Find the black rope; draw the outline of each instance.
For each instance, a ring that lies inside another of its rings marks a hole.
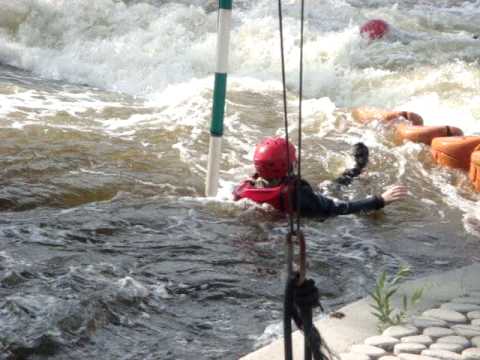
[[[292,339],[292,309],[294,309],[293,300],[295,283],[292,272],[291,255],[293,254],[287,254],[287,280],[284,299],[284,317],[283,321],[284,339],[284,344],[285,360],[293,360]],[[286,84],[284,51],[283,36],[283,25],[282,4],[281,0],[278,0],[279,31],[280,35],[281,65],[283,96],[283,108],[286,148],[288,171],[287,175],[288,186],[290,186],[290,182],[293,176],[293,170],[290,166],[290,154],[289,141],[288,120]],[[289,229],[290,233],[287,239],[291,239],[290,235],[294,235],[294,221],[292,211],[292,200],[290,194],[290,189],[288,188],[287,198],[288,204],[288,209]],[[290,251],[292,244],[287,244],[287,252],[290,245]]]
[[[304,332],[305,360],[319,360],[329,360],[322,350],[323,341],[318,331],[313,325],[312,313],[314,307],[320,306],[318,289],[316,288],[313,280],[307,279],[298,285],[299,275],[292,272],[291,255],[289,260],[284,302],[284,348],[286,360],[293,360],[292,337],[292,318],[298,327]],[[299,235],[301,231],[300,191],[301,171],[302,131],[303,74],[303,50],[304,28],[304,0],[301,0],[300,58],[299,71],[299,103],[298,126],[298,151],[297,174],[295,183],[296,195],[296,234],[294,230],[294,223],[292,211],[289,211],[289,221],[290,233],[287,238],[291,242],[286,244],[292,249],[291,235]],[[290,158],[287,101],[283,31],[282,1],[278,0],[279,29],[280,35],[281,65],[283,92],[283,106],[287,159],[287,164],[290,165]],[[293,169],[289,166],[287,175],[289,184],[293,177]],[[293,208],[289,189],[288,195],[289,209]]]
[[[299,290],[310,286],[305,294],[308,298],[307,299],[295,297],[295,301],[300,310],[300,314],[303,321],[304,343],[304,360],[312,360],[312,339],[313,341],[312,332],[313,325],[312,312],[313,307],[319,305],[319,298],[318,291],[314,285],[313,280],[305,280],[297,289],[297,295]],[[297,175],[296,183],[297,209],[297,234],[300,233],[301,221],[300,185],[301,179],[302,139],[302,113],[303,91],[303,51],[304,29],[304,0],[301,0],[301,7],[300,32],[300,42],[299,79],[299,103],[298,126],[298,152]],[[298,303],[300,299],[307,300],[300,303]],[[318,349],[320,349],[321,344],[316,344]]]
[[[297,206],[297,232],[299,232],[301,224],[300,199],[300,187],[301,175],[302,141],[302,112],[303,90],[303,49],[304,27],[304,0],[301,0],[301,14],[300,47],[300,53],[299,76],[299,104],[298,127],[298,151],[297,174],[296,184]]]
[[[290,165],[290,155],[289,142],[288,121],[287,98],[286,84],[285,67],[284,51],[283,36],[283,24],[282,5],[281,0],[278,0],[278,7],[279,25],[280,39],[281,61],[282,84],[283,90],[283,105],[284,125],[285,131],[286,149],[288,169],[288,182],[292,177],[292,170],[289,165]],[[290,232],[293,233],[294,231],[294,226],[293,217],[290,211],[288,216],[289,222]],[[292,210],[292,202],[291,197],[287,194],[289,209]]]
[[[287,281],[284,303],[285,308],[284,317],[284,330],[289,330],[291,333],[291,321],[293,320],[298,328],[304,333],[305,345],[305,358],[317,360],[327,360],[332,357],[330,352],[315,326],[312,323],[312,312],[313,308],[318,307],[322,308],[319,299],[319,292],[312,279],[306,279],[301,285],[297,285],[298,279],[298,274],[293,274]],[[285,359],[292,360],[292,342],[290,336],[285,336]],[[310,336],[307,336],[307,332],[310,326]]]
[[[294,301],[294,290],[296,282],[296,277],[291,274],[287,279],[284,298],[283,326],[284,334],[284,352],[286,360],[293,360],[292,339],[291,335],[292,331],[292,323],[291,325],[292,318],[299,318],[298,313],[295,312]]]

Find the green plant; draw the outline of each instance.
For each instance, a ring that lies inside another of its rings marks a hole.
[[[383,331],[386,327],[403,323],[405,321],[408,310],[413,306],[419,302],[423,294],[424,288],[415,289],[413,293],[410,297],[404,294],[401,297],[402,303],[401,308],[395,308],[392,304],[392,296],[397,293],[399,284],[403,280],[412,274],[411,269],[407,266],[401,265],[397,273],[390,279],[387,278],[387,272],[383,271],[377,280],[376,285],[372,293],[370,294],[374,301],[374,304],[369,305],[375,310],[371,313],[379,320],[377,327],[379,331]]]

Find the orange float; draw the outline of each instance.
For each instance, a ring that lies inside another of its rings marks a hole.
[[[369,107],[355,108],[352,112],[352,117],[358,122],[365,124],[374,121],[379,121],[388,124],[393,121],[395,125],[395,142],[400,143],[404,141],[411,141],[431,145],[431,153],[434,159],[438,164],[453,168],[465,170],[469,173],[469,177],[476,191],[480,191],[480,136],[463,136],[463,132],[460,128],[449,126],[423,126],[423,120],[421,116],[413,112],[399,111],[387,111],[382,109]],[[408,120],[410,123],[401,122],[399,123],[395,120]]]
[[[422,143],[429,145],[431,145],[432,140],[437,137],[462,136],[463,134],[462,130],[456,127],[446,126],[432,126],[410,125],[403,123],[397,126],[395,130],[395,141],[398,143],[408,140],[413,142]]]
[[[421,116],[417,114],[412,112],[400,111],[387,111],[382,109],[367,107],[363,107],[361,108],[357,108],[352,111],[352,117],[358,122],[365,124],[376,120],[387,123],[391,121],[402,119],[410,121],[414,125],[423,125],[423,120]]]
[[[440,137],[434,138],[431,144],[431,152],[433,157],[438,164],[444,165],[453,168],[462,169],[469,172],[471,160],[471,155],[475,148],[480,145],[480,136],[453,136],[451,137]]]
[[[475,189],[480,192],[480,145],[474,149],[474,150],[471,155],[471,161],[469,175],[471,181]]]

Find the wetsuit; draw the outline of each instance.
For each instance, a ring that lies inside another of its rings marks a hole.
[[[268,203],[283,213],[289,213],[289,202],[287,194],[290,194],[292,210],[296,212],[299,207],[301,216],[320,218],[324,219],[330,217],[338,215],[344,215],[366,211],[378,210],[384,207],[385,203],[381,196],[375,196],[360,200],[354,201],[334,201],[334,200],[314,192],[310,184],[306,181],[302,179],[299,183],[299,192],[298,196],[299,206],[297,206],[296,180],[294,178],[289,184],[287,180],[275,187],[269,188],[255,188],[254,180],[247,180],[236,188],[234,192],[235,200],[239,200],[243,198],[247,198],[259,203]]]
[[[361,200],[351,201],[334,201],[334,200],[317,193],[315,193],[309,183],[301,179],[299,192],[300,212],[301,216],[326,218],[338,215],[344,215],[366,211],[378,210],[385,206],[384,199],[380,196],[373,196]],[[296,202],[296,195],[294,192],[292,197],[294,210],[298,209]]]
[[[353,150],[353,154],[355,165],[353,168],[345,170],[334,182],[340,185],[348,185],[352,182],[355,177],[359,176],[368,163],[369,157],[369,150],[367,146],[360,142],[354,145]]]
[[[320,194],[314,192],[312,188],[308,182],[302,179],[299,183],[300,188],[298,197],[300,205],[300,214],[307,217],[326,218],[339,215],[344,215],[366,211],[377,210],[384,207],[385,203],[381,196],[374,196],[362,200],[337,202]],[[254,174],[253,179],[245,181],[234,190],[234,194],[235,200],[247,198],[258,203],[267,203],[283,213],[289,213],[289,207],[292,206],[293,211],[297,211],[297,195],[295,189],[297,182],[295,177],[290,182],[286,179],[281,183],[274,187],[262,188],[258,188],[254,185],[259,176]],[[356,143],[353,148],[353,155],[355,162],[355,166],[343,172],[334,182],[339,186],[348,185],[361,173],[368,163],[369,155],[369,149],[362,143]],[[290,203],[287,194],[291,195],[291,205]]]

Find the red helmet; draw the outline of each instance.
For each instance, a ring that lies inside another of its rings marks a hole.
[[[389,27],[388,23],[383,20],[379,19],[374,19],[367,22],[363,25],[361,26],[360,31],[361,34],[366,36],[371,40],[379,39],[383,37],[389,31]]]
[[[287,154],[287,143],[285,139],[280,137],[268,137],[261,141],[256,147],[253,160],[256,171],[259,176],[267,180],[278,179],[287,176],[289,169],[296,160],[296,151],[294,145],[288,142],[288,157]]]

